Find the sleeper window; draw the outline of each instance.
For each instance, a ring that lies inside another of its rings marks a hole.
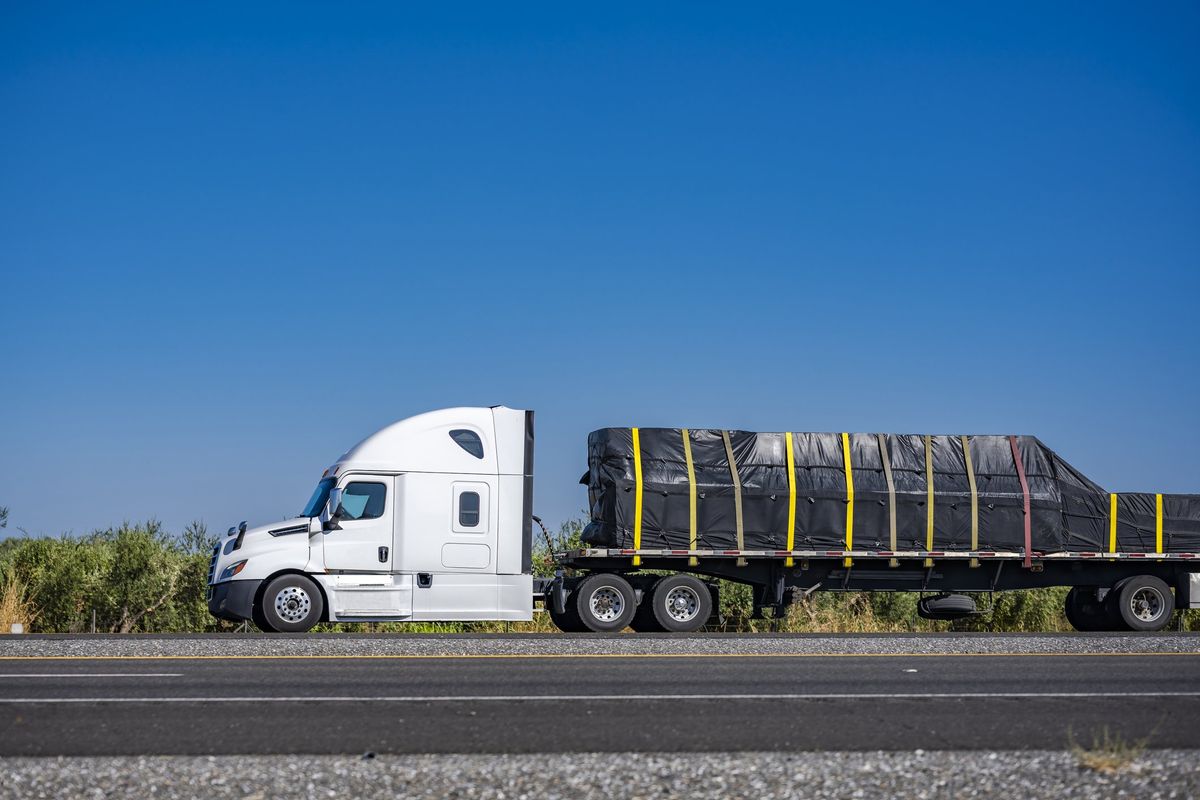
[[[385,484],[364,482],[352,482],[347,485],[343,491],[341,506],[343,510],[343,518],[351,520],[380,518],[384,513],[386,494]]]
[[[464,429],[456,429],[450,431],[449,435],[461,448],[477,459],[483,459],[484,455],[483,445],[480,436],[472,431]]]
[[[480,495],[475,492],[463,492],[459,497],[459,524],[464,527],[478,527],[480,520]]]

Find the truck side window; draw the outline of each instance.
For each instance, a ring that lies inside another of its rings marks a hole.
[[[385,484],[365,482],[353,482],[348,484],[343,491],[342,500],[343,518],[353,520],[380,518],[384,513],[386,494]]]
[[[456,429],[449,432],[450,437],[464,450],[477,459],[484,459],[484,454],[483,445],[481,439],[475,432],[464,429]]]
[[[459,495],[459,524],[464,527],[475,527],[479,525],[480,519],[480,495],[475,492],[464,492]]]

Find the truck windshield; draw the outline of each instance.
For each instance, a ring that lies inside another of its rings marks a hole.
[[[308,517],[315,517],[320,515],[326,504],[330,493],[335,483],[334,478],[325,478],[319,482],[303,511],[301,516]]]

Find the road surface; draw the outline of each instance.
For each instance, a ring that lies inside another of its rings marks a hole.
[[[1151,747],[1200,748],[1200,653],[1146,653],[1142,654],[938,655],[617,655],[156,658],[0,658],[0,756],[188,754],[261,754],[629,752],[852,750],[1064,749],[1074,739],[1086,744],[1105,728],[1128,741],[1148,739]]]

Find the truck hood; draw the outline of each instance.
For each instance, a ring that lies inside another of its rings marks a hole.
[[[299,517],[247,529],[241,540],[241,545],[234,550],[239,538],[237,534],[222,539],[213,578],[219,579],[226,566],[247,559],[247,565],[236,577],[241,580],[260,576],[259,571],[286,562],[291,566],[304,567],[308,561],[310,543],[308,534],[310,521],[308,517]],[[271,554],[269,559],[256,558]]]

